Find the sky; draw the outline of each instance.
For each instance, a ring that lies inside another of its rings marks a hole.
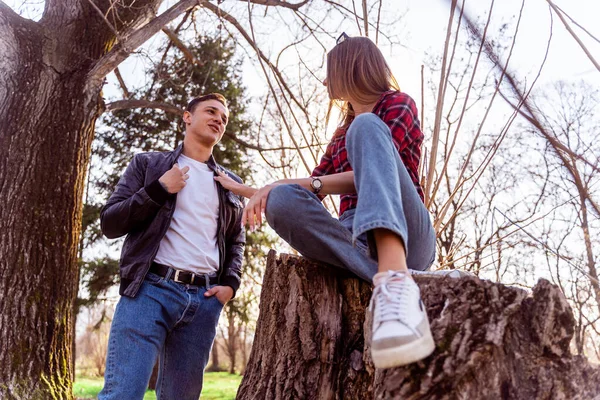
[[[450,0],[387,0],[384,4],[391,10],[397,10],[404,15],[398,23],[402,46],[391,49],[382,48],[403,89],[412,94],[417,99],[420,95],[420,69],[427,52],[431,54],[441,54],[445,37],[449,11]],[[523,76],[536,72],[543,58],[550,29],[550,12],[546,0],[525,0],[523,19],[518,35],[518,41],[513,58],[513,68]],[[582,50],[566,30],[559,19],[554,15],[554,26],[552,42],[548,60],[544,68],[540,83],[561,79],[573,80],[584,79],[600,85],[600,73],[586,57]],[[598,39],[600,36],[600,25],[596,22],[600,14],[600,1],[592,0],[558,0],[554,2]],[[465,1],[465,8],[472,17],[484,16],[493,3],[495,28],[501,24],[515,19],[521,6],[521,0],[485,0]],[[6,0],[7,4],[25,16],[36,19],[40,16],[43,2],[16,0]],[[257,68],[246,63],[245,72],[248,76],[247,83],[250,94],[262,94],[264,87]],[[139,61],[129,60],[121,68],[128,79],[135,85],[139,75]],[[596,59],[600,61],[600,44],[586,35],[578,27],[574,28]],[[355,20],[348,18],[340,23],[340,31],[344,31],[353,36],[359,34]],[[105,88],[107,97],[118,97],[120,94],[112,74],[108,78],[110,84]],[[223,8],[241,2],[232,0],[227,0],[221,4]],[[279,35],[272,35],[275,48],[282,39]],[[350,8],[353,1],[343,0],[338,2]],[[175,0],[167,0],[162,8],[171,5]],[[149,44],[156,43],[160,33]],[[496,32],[492,28],[491,37]]]

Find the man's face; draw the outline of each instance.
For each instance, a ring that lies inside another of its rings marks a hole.
[[[183,117],[186,124],[186,136],[191,135],[190,139],[198,140],[203,144],[207,146],[213,146],[220,141],[224,133],[228,121],[229,113],[227,107],[217,100],[209,100],[198,103],[192,113],[186,111]]]

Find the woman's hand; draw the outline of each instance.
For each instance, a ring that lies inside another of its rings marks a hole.
[[[260,189],[251,197],[243,211],[242,220],[242,225],[248,224],[251,231],[262,224],[262,215],[265,211],[269,193],[274,187],[278,185],[277,183],[272,183]]]
[[[218,176],[215,176],[215,180],[219,182],[225,189],[229,190],[238,196],[242,196],[250,199],[257,190],[251,187],[241,183],[239,183],[228,176],[224,171],[218,170],[217,172]]]
[[[219,169],[217,172],[218,176],[215,176],[215,180],[219,182],[224,188],[233,192],[238,195],[240,194],[237,192],[243,184],[241,184],[236,181],[227,175],[226,173]]]

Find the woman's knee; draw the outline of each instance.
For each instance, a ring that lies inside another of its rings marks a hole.
[[[361,141],[367,140],[372,141],[374,133],[386,133],[391,136],[389,129],[385,123],[376,115],[372,113],[364,113],[355,117],[348,129],[346,137],[346,146],[350,147]]]
[[[269,193],[265,210],[265,214],[267,221],[271,227],[275,228],[277,221],[283,217],[287,220],[294,209],[294,204],[296,203],[296,199],[301,195],[301,191],[304,190],[301,186],[294,184],[282,184],[284,185],[279,185],[273,188]]]

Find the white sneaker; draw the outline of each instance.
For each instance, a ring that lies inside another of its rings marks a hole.
[[[456,269],[448,270],[428,270],[424,271],[414,270],[409,270],[411,275],[428,277],[435,278],[440,278],[447,277],[452,278],[475,277],[475,275],[469,272]]]
[[[408,273],[399,271],[387,271],[375,275],[374,280],[375,286],[371,300],[370,307],[373,312],[373,328],[371,349],[373,362],[376,368],[388,368],[405,365],[418,361],[430,355],[435,350],[435,344],[432,336],[426,311],[420,297],[420,291],[417,285]]]

